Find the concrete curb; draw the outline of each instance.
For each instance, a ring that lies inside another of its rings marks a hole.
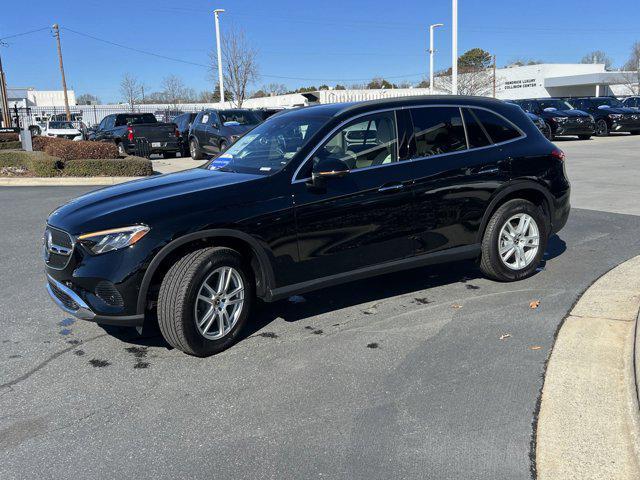
[[[33,177],[29,178],[13,177],[2,177],[0,180],[0,186],[12,186],[16,187],[37,186],[88,186],[113,185],[143,178],[150,178],[148,177]]]
[[[582,296],[563,323],[550,356],[543,388],[536,434],[536,468],[539,479],[640,479],[640,412],[638,408],[638,386],[636,380],[638,374],[638,317],[640,309],[640,255],[616,267],[596,281]]]

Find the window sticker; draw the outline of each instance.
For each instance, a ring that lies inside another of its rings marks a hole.
[[[230,155],[222,155],[218,157],[209,165],[209,170],[217,170],[224,167],[231,161],[233,157]]]
[[[202,125],[207,123],[209,119],[209,115],[208,114],[204,114],[201,120]]]

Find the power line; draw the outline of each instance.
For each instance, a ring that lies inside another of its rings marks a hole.
[[[13,38],[31,34],[39,32],[46,30],[50,30],[50,27],[43,27],[43,28],[32,30],[14,34],[0,38],[0,41],[2,41]]]

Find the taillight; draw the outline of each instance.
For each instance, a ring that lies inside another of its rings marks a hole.
[[[180,132],[178,128],[176,126],[175,131],[175,137],[178,138],[180,137]]]
[[[133,141],[134,139],[134,132],[132,127],[130,125],[127,130],[127,137],[129,141]]]
[[[565,154],[562,150],[558,149],[554,149],[551,153],[552,156],[560,161],[564,162],[565,158]]]

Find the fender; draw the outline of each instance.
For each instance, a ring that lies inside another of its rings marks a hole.
[[[269,296],[275,285],[275,279],[272,264],[265,250],[258,240],[246,233],[241,231],[230,229],[210,229],[191,233],[183,236],[171,242],[163,247],[156,255],[151,262],[146,270],[143,278],[138,296],[137,309],[137,314],[144,314],[146,305],[146,301],[149,287],[154,274],[161,262],[173,251],[177,248],[187,243],[197,240],[215,237],[231,237],[245,242],[250,246],[257,258],[264,276],[264,286],[265,296]]]
[[[481,243],[483,234],[491,216],[494,212],[498,203],[507,196],[515,192],[522,190],[535,190],[543,194],[547,202],[550,216],[549,221],[551,223],[554,217],[554,202],[552,196],[546,187],[532,180],[524,179],[518,179],[507,182],[493,197],[485,211],[478,231],[477,242]]]

